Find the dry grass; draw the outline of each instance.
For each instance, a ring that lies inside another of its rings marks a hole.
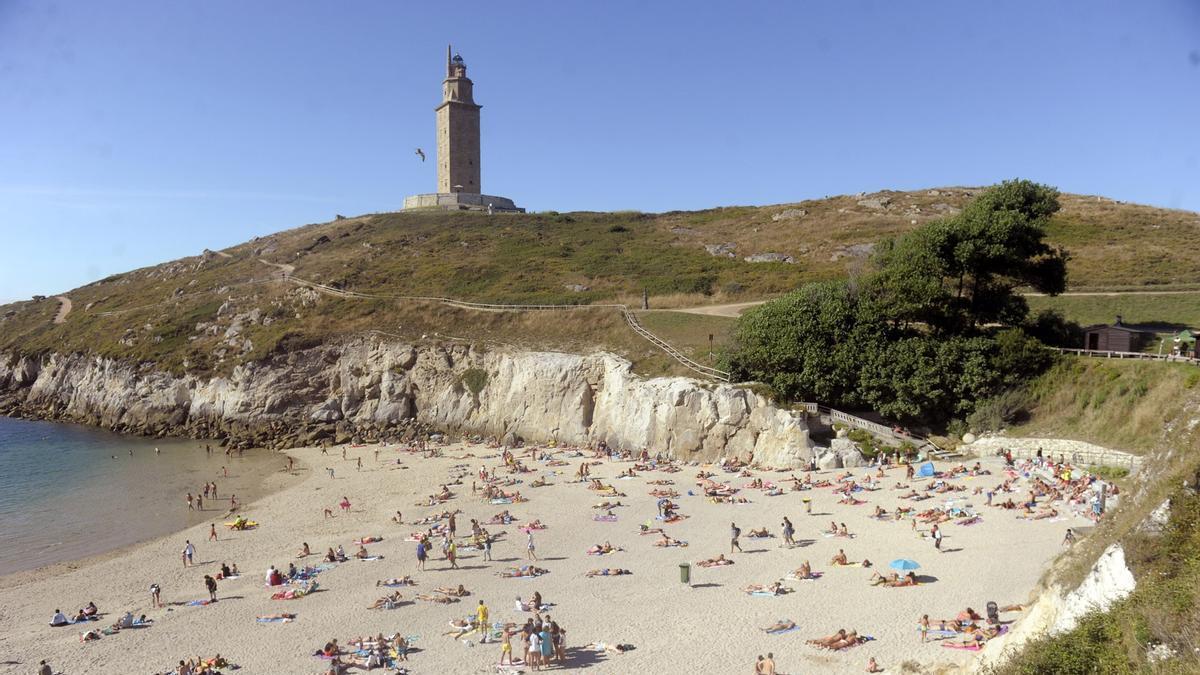
[[[0,348],[27,352],[82,351],[202,373],[223,370],[271,351],[283,340],[318,340],[338,336],[354,327],[384,329],[404,324],[404,311],[387,305],[360,305],[346,313],[322,304],[314,309],[298,306],[287,285],[254,283],[277,273],[259,258],[296,266],[296,276],[362,292],[390,295],[432,295],[496,302],[592,304],[618,300],[639,308],[643,289],[650,291],[652,308],[743,302],[780,295],[807,281],[842,277],[861,267],[870,244],[950,213],[969,201],[975,189],[952,188],[865,196],[890,200],[882,209],[862,204],[860,196],[841,196],[795,204],[647,214],[633,212],[496,215],[459,212],[413,212],[374,214],[292,229],[226,249],[232,257],[196,256],[103,279],[70,292],[75,308],[64,325],[51,325],[57,302],[16,303],[0,309],[14,314],[0,322]],[[1050,239],[1071,249],[1070,275],[1073,287],[1189,283],[1200,277],[1200,243],[1197,214],[1063,195],[1063,210],[1052,226]],[[197,324],[215,322],[217,309],[227,302],[236,313],[258,309],[272,314],[273,325],[246,327],[253,349],[220,355],[220,339],[198,333]],[[547,328],[511,333],[514,344],[571,345],[585,343],[568,321],[548,322]],[[1154,320],[1190,321],[1200,308],[1165,299],[1145,315]],[[590,344],[628,353],[637,363],[653,364],[623,336],[614,332],[596,336]],[[475,318],[447,314],[457,325],[438,320],[439,333],[471,332]],[[743,257],[757,252],[793,255],[796,264],[744,262]],[[703,246],[731,242],[736,252],[733,258],[710,256]],[[804,216],[773,220],[788,209],[804,209]],[[680,339],[689,346],[688,329],[682,326]]]
[[[1062,359],[1049,371],[1028,386],[1036,402],[1030,420],[1011,431],[1026,436],[1047,436],[1075,439],[1140,453],[1149,451],[1161,443],[1164,422],[1178,417],[1189,399],[1200,390],[1200,368],[1185,364],[1094,359],[1081,357],[1070,357]]]

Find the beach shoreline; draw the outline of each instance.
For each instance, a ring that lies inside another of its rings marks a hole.
[[[0,574],[0,591],[18,589],[29,584],[49,580],[62,575],[84,570],[97,565],[132,554],[145,545],[182,535],[188,530],[198,526],[194,524],[187,524],[163,534],[156,534],[134,542],[123,544],[101,552],[62,560],[39,566]],[[277,469],[269,470],[259,473],[253,487],[250,489],[251,501],[244,503],[244,510],[280,491],[285,490],[300,482],[301,471],[308,467],[299,458],[295,458],[297,470],[285,477],[283,472]],[[282,451],[272,451],[256,448],[252,452],[269,452],[285,461],[289,455]],[[172,494],[171,503],[176,503],[182,496]],[[194,439],[182,439],[192,443]],[[203,444],[202,440],[193,442]]]

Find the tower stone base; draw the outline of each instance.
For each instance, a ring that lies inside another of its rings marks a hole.
[[[403,210],[425,209],[488,211],[489,204],[494,212],[524,213],[525,209],[516,206],[510,198],[472,193],[454,192],[456,193],[436,193],[412,195],[405,198]]]

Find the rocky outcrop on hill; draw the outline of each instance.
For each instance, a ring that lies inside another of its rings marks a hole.
[[[486,351],[464,345],[414,345],[360,338],[341,345],[325,345],[236,367],[229,377],[174,376],[151,367],[80,354],[33,356],[0,353],[0,414],[79,422],[129,433],[225,438],[236,445],[282,447],[360,439],[398,440],[430,428],[506,439],[582,444],[604,441],[614,447],[663,452],[680,459],[709,460],[732,456],[769,465],[792,466],[807,461],[811,450],[806,421],[747,389],[680,378],[641,378],[632,373],[629,362],[608,353],[582,356],[561,353]]]

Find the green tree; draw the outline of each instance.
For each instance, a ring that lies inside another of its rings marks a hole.
[[[1016,289],[1023,286],[1054,295],[1065,289],[1067,253],[1044,242],[1046,224],[1059,207],[1057,189],[1023,180],[1015,180],[987,189],[955,216],[929,224],[882,246],[876,257],[877,272],[867,285],[891,321],[898,325],[922,323],[940,334],[962,334],[986,324],[1020,325],[1025,319],[1029,308]]]
[[[753,379],[769,385],[778,395],[791,400],[815,399],[821,401],[847,402],[856,400],[856,382],[865,354],[887,343],[886,328],[845,282],[825,282],[806,285],[783,297],[750,310],[739,319],[734,335],[735,348],[727,355],[726,364],[738,379]]]

